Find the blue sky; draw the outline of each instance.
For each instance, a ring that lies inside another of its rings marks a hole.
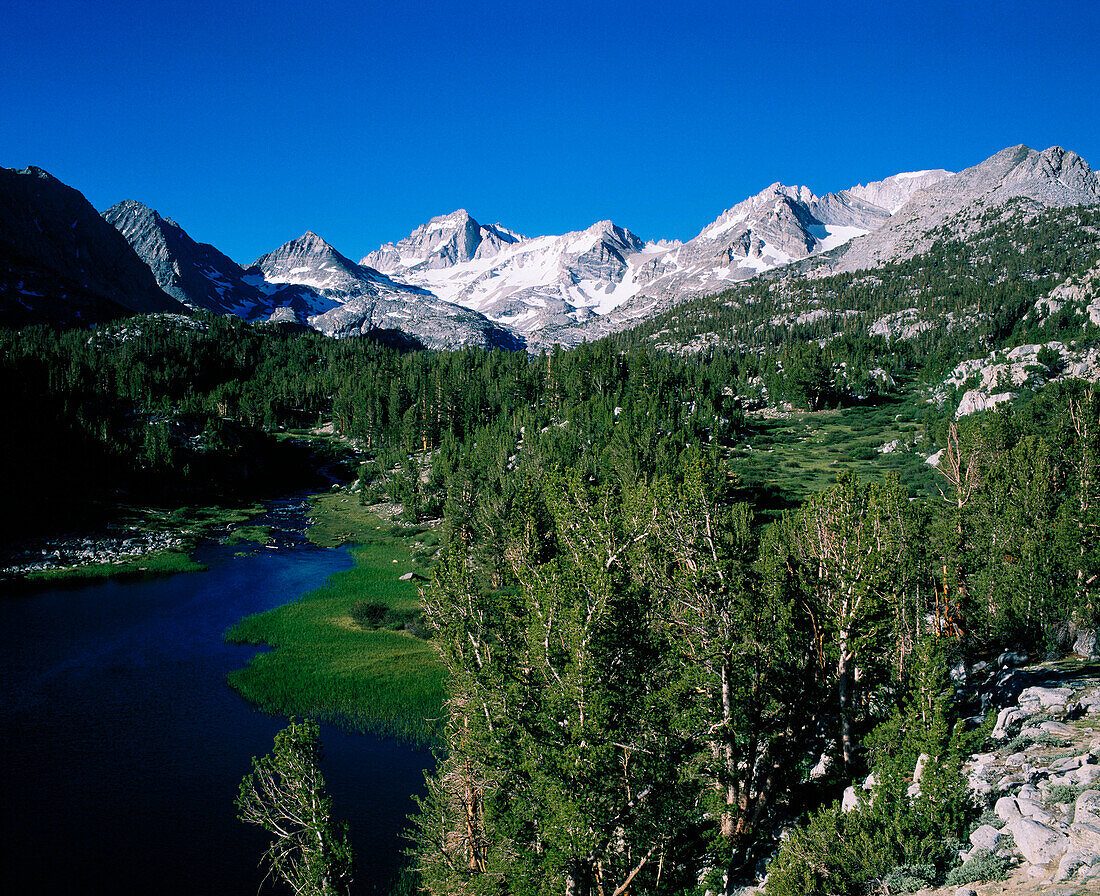
[[[81,191],[100,210],[123,198],[138,199],[177,220],[190,234],[244,263],[311,228],[353,259],[456,207],[531,235],[565,232],[609,217],[646,239],[691,237],[724,209],[777,180],[805,184],[820,194],[908,169],[973,165],[1009,144],[1064,145],[1100,168],[1100,2],[804,3],[497,2],[221,2],[4,0],[0,67],[0,166],[38,165]]]

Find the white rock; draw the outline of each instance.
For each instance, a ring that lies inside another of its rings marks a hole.
[[[1073,785],[1078,787],[1085,786],[1092,787],[1090,786],[1100,779],[1100,766],[1096,765],[1084,765],[1068,775]]]
[[[1069,850],[1069,838],[1048,825],[1030,818],[1015,818],[1007,824],[1014,838],[1017,850],[1031,865],[1047,865],[1060,859]]]
[[[915,783],[919,783],[922,777],[926,765],[931,761],[931,757],[925,753],[921,753],[918,757],[914,768],[913,781]]]
[[[1073,821],[1075,825],[1089,825],[1100,827],[1100,790],[1087,790],[1080,794],[1076,801]]]
[[[1006,796],[998,799],[995,804],[994,809],[995,814],[1003,821],[1008,822],[1023,817],[1020,809],[1014,797]]]
[[[1001,833],[991,825],[985,824],[976,829],[969,837],[969,841],[975,848],[988,850],[992,852],[1001,836]]]
[[[1067,757],[1055,761],[1049,765],[1049,769],[1053,772],[1060,773],[1076,770],[1082,766],[1082,760],[1078,757]]]
[[[1100,828],[1095,825],[1074,823],[1068,829],[1071,853],[1084,857],[1083,864],[1089,864],[1100,859]]]
[[[1034,800],[1017,797],[1016,802],[1017,807],[1023,816],[1034,820],[1046,825],[1050,825],[1054,820],[1052,815],[1046,811],[1044,807]]]
[[[1069,737],[1075,734],[1074,728],[1062,722],[1052,721],[1044,721],[1039,725],[1039,729],[1052,735],[1058,737]]]
[[[986,394],[978,390],[969,390],[963,396],[956,412],[956,419],[996,407],[997,405],[1010,400],[1015,397],[1014,393],[1006,392],[991,394]]]
[[[1100,636],[1096,630],[1087,630],[1081,632],[1074,641],[1073,647],[1073,651],[1076,656],[1085,659],[1100,659]]]
[[[843,813],[851,812],[859,807],[860,802],[854,787],[850,786],[843,791],[841,809]]]
[[[1017,707],[1005,707],[998,714],[996,723],[993,731],[991,735],[993,739],[1003,740],[1009,737],[1011,728],[1023,720],[1024,716]]]
[[[1067,853],[1060,861],[1054,879],[1057,881],[1063,881],[1067,880],[1073,876],[1081,866],[1087,864],[1083,858],[1072,853]]]
[[[823,752],[815,765],[809,772],[809,778],[812,780],[818,780],[825,777],[832,765],[832,759],[828,754]]]
[[[1021,694],[1018,702],[1022,710],[1026,710],[1026,706],[1036,704],[1043,708],[1048,708],[1058,705],[1064,705],[1073,693],[1071,689],[1066,687],[1048,688],[1034,686],[1025,689]]]

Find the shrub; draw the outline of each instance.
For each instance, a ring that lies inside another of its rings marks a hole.
[[[979,849],[974,851],[966,862],[950,871],[945,878],[945,886],[960,886],[979,881],[1002,880],[1007,876],[1008,860],[985,849]]]
[[[376,628],[381,625],[389,609],[386,604],[376,600],[359,600],[351,607],[350,614],[353,620],[359,625],[365,628]]]
[[[1023,731],[1004,745],[1004,750],[1009,754],[1021,751],[1032,745],[1058,747],[1067,745],[1067,741],[1059,738],[1045,731],[1030,728]]]
[[[1081,792],[1081,788],[1071,785],[1060,784],[1049,787],[1048,796],[1049,800],[1056,803],[1074,803]]]
[[[933,885],[938,881],[938,876],[935,866],[930,864],[906,864],[897,866],[883,881],[886,892],[890,894],[908,894]]]

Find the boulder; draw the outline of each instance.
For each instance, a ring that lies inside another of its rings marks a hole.
[[[1014,838],[1017,850],[1031,865],[1044,866],[1060,860],[1069,850],[1069,838],[1064,834],[1045,824],[1030,818],[1016,818],[1008,823],[1008,827]]]
[[[1041,709],[1047,709],[1058,706],[1064,706],[1074,692],[1070,688],[1062,687],[1050,688],[1035,686],[1024,689],[1018,700],[1021,711],[1029,715],[1033,715]]]
[[[1072,648],[1074,655],[1080,658],[1090,660],[1100,659],[1100,634],[1094,629],[1090,630],[1084,630],[1079,633],[1073,644]]]
[[[996,659],[995,664],[999,667],[1004,668],[1017,666],[1027,662],[1028,655],[1021,651],[1009,651],[1001,654]]]
[[[1022,817],[1022,814],[1015,798],[1010,796],[1006,796],[998,799],[995,804],[994,808],[994,812],[1003,822],[1008,822]]]
[[[1091,764],[1087,765],[1083,765],[1068,776],[1074,786],[1083,787],[1081,786],[1090,787],[1100,779],[1100,766]]]
[[[1055,737],[1070,737],[1075,735],[1075,729],[1065,723],[1056,721],[1044,721],[1039,725],[1039,729]]]
[[[1080,757],[1067,757],[1053,762],[1048,766],[1051,772],[1062,773],[1075,770],[1081,767],[1083,763]]]
[[[921,753],[918,757],[914,768],[913,781],[915,783],[919,783],[922,777],[926,765],[931,761],[931,757],[925,753]]]
[[[1016,806],[1023,817],[1030,818],[1046,825],[1050,825],[1054,820],[1052,815],[1039,803],[1033,800],[1018,797],[1016,799]]]
[[[1070,853],[1083,857],[1083,864],[1091,864],[1096,861],[1100,860],[1100,828],[1094,825],[1073,823],[1068,829]]]
[[[977,892],[972,888],[967,886],[963,886],[958,888],[955,892],[954,896],[977,896]]]
[[[1100,790],[1087,790],[1080,794],[1076,800],[1073,821],[1075,825],[1088,825],[1100,828]]]
[[[844,790],[842,798],[841,809],[843,813],[851,812],[859,807],[860,801],[857,795],[854,787],[850,786]]]
[[[1059,862],[1058,868],[1054,878],[1057,881],[1065,881],[1072,877],[1078,870],[1082,866],[1088,864],[1082,858],[1068,852]]]
[[[992,853],[995,849],[998,841],[1001,837],[1001,832],[991,825],[985,824],[976,829],[973,833],[970,834],[969,841],[975,848],[988,850]]]
[[[1019,725],[1025,719],[1023,714],[1017,707],[1007,707],[999,711],[995,726],[991,735],[993,739],[1003,740],[1009,737],[1013,728]]]
[[[1092,867],[1100,862],[1100,829],[1089,825],[1081,825],[1073,824],[1069,830],[1069,848],[1059,863],[1055,880],[1065,880],[1078,873],[1079,869]]]
[[[810,780],[819,780],[825,777],[832,766],[832,759],[828,753],[823,752],[814,766],[809,773]]]

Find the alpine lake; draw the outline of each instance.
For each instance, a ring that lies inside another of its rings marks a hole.
[[[0,757],[3,780],[3,886],[6,893],[145,893],[163,896],[251,896],[259,891],[266,872],[258,864],[268,840],[264,832],[237,821],[234,799],[254,756],[267,754],[286,718],[261,711],[228,687],[227,675],[248,665],[259,648],[226,643],[225,632],[242,618],[290,603],[354,564],[347,547],[319,547],[306,537],[308,502],[302,495],[272,503],[257,523],[269,529],[268,543],[245,546],[206,542],[193,556],[209,570],[136,581],[107,581],[6,596],[0,602]],[[434,761],[431,751],[402,740],[358,733],[322,724],[323,770],[336,817],[348,823],[357,860],[354,893],[386,892],[401,863],[407,817]]]

